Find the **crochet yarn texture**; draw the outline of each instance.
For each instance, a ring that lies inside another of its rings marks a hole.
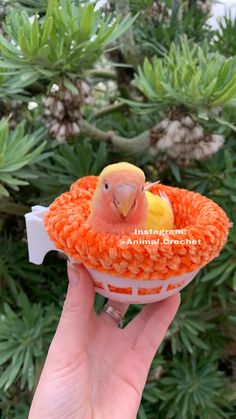
[[[56,246],[74,260],[81,262],[85,265],[98,271],[126,278],[133,278],[143,280],[148,280],[158,278],[164,280],[171,277],[195,271],[208,263],[219,254],[227,239],[230,222],[224,211],[214,202],[198,193],[174,187],[166,186],[160,184],[154,185],[150,191],[155,194],[162,190],[169,198],[173,208],[175,220],[175,229],[184,229],[184,234],[168,232],[164,236],[154,235],[139,235],[135,234],[125,235],[101,233],[93,230],[86,222],[90,209],[91,200],[99,177],[93,176],[88,176],[80,179],[70,186],[70,191],[62,194],[51,204],[44,218],[44,224],[50,238]],[[160,239],[160,244],[152,244],[147,241]],[[172,242],[181,240],[187,241],[183,244]],[[168,244],[162,243],[163,237],[167,239]],[[126,244],[128,239],[132,239],[132,244]],[[199,241],[197,244],[191,244],[193,240]],[[144,243],[133,242],[142,239]]]

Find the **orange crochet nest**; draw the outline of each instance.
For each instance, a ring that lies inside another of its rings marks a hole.
[[[150,240],[164,239],[158,235],[119,235],[96,232],[85,222],[90,212],[90,204],[97,182],[97,176],[88,176],[80,179],[70,187],[70,191],[62,194],[51,204],[44,220],[46,230],[51,240],[55,243],[56,247],[64,252],[76,261],[80,261],[88,267],[104,272],[126,278],[147,279],[163,279],[194,271],[204,266],[217,256],[226,242],[230,223],[224,211],[214,202],[200,194],[183,189],[157,184],[151,189],[151,193],[165,192],[171,202],[175,217],[175,229],[184,229],[186,234],[182,235],[169,233],[165,234],[165,238],[172,240],[188,239],[190,241],[200,239],[200,244],[183,244],[177,243],[161,244],[121,244],[120,239],[145,240]]]

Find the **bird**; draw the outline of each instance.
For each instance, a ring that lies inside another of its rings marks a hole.
[[[146,189],[145,193],[148,203],[148,213],[146,221],[146,229],[151,230],[162,230],[164,229],[169,230],[173,229],[174,223],[174,216],[172,207],[169,199],[165,193],[159,191],[159,196],[150,192]],[[150,184],[151,187],[155,184]]]
[[[99,175],[97,185],[90,206],[90,213],[86,221],[95,231],[114,234],[129,234],[135,231],[135,229],[172,229],[174,220],[172,207],[168,198],[163,192],[159,192],[159,197],[148,190],[159,181],[152,183],[145,184],[145,174],[139,167],[127,162],[121,162],[107,165]]]

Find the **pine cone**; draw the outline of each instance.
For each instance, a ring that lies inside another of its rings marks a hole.
[[[0,100],[0,119],[3,117],[7,117],[9,120],[9,128],[14,129],[18,123],[22,120],[22,101],[13,99],[15,100],[8,101],[10,100]]]
[[[161,16],[163,12],[164,7],[163,6],[159,1],[154,1],[154,2],[151,8],[149,9],[148,14],[153,20],[154,22],[158,22],[159,21]]]
[[[151,131],[151,146],[150,153],[154,156],[162,152],[163,152],[169,157],[175,160],[180,166],[188,166],[193,161],[198,160],[202,161],[212,157],[224,144],[224,139],[222,135],[206,133],[200,125],[189,116],[184,115],[178,119],[173,119],[168,117],[159,123],[160,124]]]
[[[210,13],[212,6],[212,0],[197,0],[196,5],[203,13]]]
[[[89,103],[90,99],[90,87],[86,82],[78,80],[73,82],[78,90],[78,94],[74,94],[64,86],[60,86],[58,90],[50,93],[50,95],[43,100],[45,109],[44,112],[44,118],[45,124],[51,136],[61,142],[62,142],[79,134],[80,130],[79,125],[79,121],[82,115],[81,109],[84,103]]]

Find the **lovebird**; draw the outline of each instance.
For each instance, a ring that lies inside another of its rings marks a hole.
[[[154,230],[161,229],[172,229],[174,222],[173,210],[170,202],[167,196],[160,192],[158,196],[147,190],[157,182],[145,185],[145,176],[143,171],[139,168],[127,162],[121,162],[109,165],[103,169],[99,176],[97,185],[91,203],[90,214],[86,222],[97,231],[115,234],[128,234],[134,232],[135,229],[150,229]]]

